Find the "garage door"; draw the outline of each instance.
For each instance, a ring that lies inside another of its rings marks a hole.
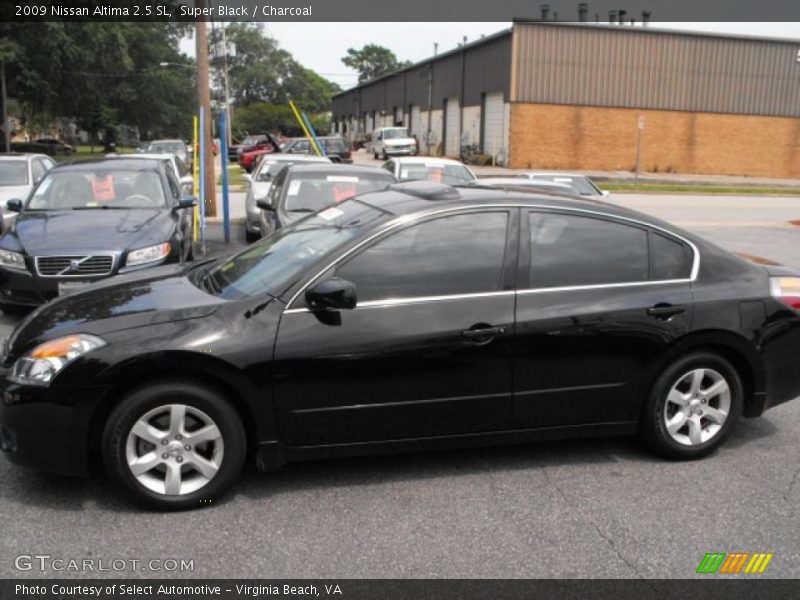
[[[445,114],[445,156],[458,157],[460,153],[460,111],[458,98],[449,98],[446,103]]]
[[[502,92],[486,93],[485,98],[483,116],[483,138],[482,143],[484,154],[499,153],[503,145],[504,101]]]
[[[419,105],[412,105],[411,109],[410,120],[410,126],[412,133],[417,135],[418,138],[422,139],[423,132],[421,118],[421,111]]]

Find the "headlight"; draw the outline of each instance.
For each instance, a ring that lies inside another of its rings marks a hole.
[[[27,270],[25,263],[24,256],[19,253],[7,250],[0,249],[0,266],[12,269],[23,270]]]
[[[134,266],[157,261],[163,259],[169,255],[172,249],[170,243],[166,242],[164,243],[135,250],[130,252],[127,257],[126,266]]]
[[[105,345],[105,341],[95,336],[87,334],[78,334],[55,339],[41,344],[15,362],[8,377],[10,381],[21,384],[47,386],[56,375],[72,360],[97,348]]]

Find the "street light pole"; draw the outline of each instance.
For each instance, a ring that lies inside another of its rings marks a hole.
[[[204,141],[203,146],[205,150],[204,155],[198,158],[204,161],[205,204],[207,216],[216,216],[216,206],[215,183],[211,131],[212,123],[209,78],[208,42],[207,35],[206,22],[201,18],[196,21],[196,51],[198,104],[203,110],[204,125],[203,129]],[[196,0],[196,7],[203,10],[206,5],[206,0]]]

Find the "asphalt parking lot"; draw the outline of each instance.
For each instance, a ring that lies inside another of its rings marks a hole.
[[[203,510],[176,514],[146,513],[130,506],[103,480],[70,479],[21,470],[0,459],[0,577],[64,576],[64,572],[17,571],[13,559],[20,554],[44,554],[64,558],[186,559],[195,561],[192,573],[130,571],[93,574],[103,576],[391,578],[642,577],[691,577],[706,552],[774,552],[766,577],[796,577],[800,571],[800,401],[775,408],[760,419],[742,421],[721,450],[705,460],[682,464],[654,458],[632,438],[613,438],[439,453],[337,460],[290,465],[279,472],[261,476],[250,467],[226,499]],[[800,268],[800,229],[786,222],[800,217],[800,198],[757,197],[618,195],[611,200],[675,222],[728,248]],[[6,336],[20,315],[0,316],[0,336]]]

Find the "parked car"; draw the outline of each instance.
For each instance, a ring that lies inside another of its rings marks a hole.
[[[75,153],[75,147],[55,138],[44,137],[34,140],[34,144],[40,145],[45,148],[45,153],[52,156],[59,155],[71,155]]]
[[[399,180],[407,180],[418,179],[453,185],[469,183],[475,181],[476,176],[468,167],[456,160],[434,157],[398,157],[388,161],[382,165],[382,168],[392,173]]]
[[[231,161],[238,161],[240,157],[243,153],[261,149],[271,149],[271,151],[280,152],[280,146],[271,134],[260,134],[258,135],[248,135],[240,144],[232,144],[228,149],[228,159]]]
[[[14,462],[61,473],[85,475],[99,463],[129,498],[162,510],[204,507],[231,486],[249,453],[262,470],[274,470],[289,461],[348,455],[533,441],[545,438],[637,434],[659,455],[677,459],[698,459],[719,447],[742,416],[753,417],[800,394],[800,278],[797,273],[750,264],[688,232],[640,213],[594,202],[409,181],[349,200],[307,216],[227,259],[156,269],[110,281],[51,302],[18,326],[3,347],[0,418],[3,451]]]
[[[383,171],[370,167],[330,164],[297,164],[283,167],[272,180],[272,184],[267,196],[256,201],[256,205],[260,210],[259,232],[265,236],[327,206],[334,205],[354,196],[368,192],[385,188],[396,181],[394,177]]]
[[[329,158],[313,155],[272,154],[261,159],[254,173],[245,177],[248,182],[248,191],[245,199],[246,217],[246,238],[249,243],[260,238],[261,210],[256,204],[258,200],[266,198],[270,189],[273,180],[284,167],[291,164],[320,163],[330,163]]]
[[[26,198],[34,187],[56,164],[49,156],[42,154],[30,154],[14,153],[12,154],[0,154],[0,207],[4,206],[7,201],[15,198],[22,199]],[[4,231],[7,226],[12,222],[13,216],[0,209],[0,232]]]
[[[352,152],[347,142],[340,136],[337,135],[333,136],[324,136],[317,138],[325,151],[325,155],[333,162],[347,163],[348,164],[352,163]],[[304,138],[295,138],[289,140],[281,146],[281,152],[295,154],[315,154],[308,139]]]
[[[194,197],[181,195],[180,185],[172,172],[159,161],[120,158],[82,161],[56,167],[46,175],[26,200],[12,199],[7,202],[7,209],[19,213],[14,227],[0,236],[0,305],[38,305],[112,275],[192,258],[192,211],[187,209],[195,205]]]
[[[112,154],[107,154],[105,158],[120,158],[125,160],[136,159],[154,160],[161,161],[173,174],[178,180],[181,186],[181,194],[190,196],[194,194],[194,180],[192,174],[184,163],[174,154],[168,153],[160,154],[138,153],[124,155]]]
[[[417,141],[410,133],[407,127],[383,127],[375,130],[372,135],[371,148],[373,155],[376,160],[380,159],[387,160],[391,156],[416,156],[419,150]]]
[[[507,189],[525,190],[545,192],[551,192],[575,195],[580,195],[574,187],[566,183],[557,182],[543,179],[531,179],[519,177],[489,177],[475,179],[476,184]]]
[[[171,140],[156,140],[152,141],[148,144],[146,153],[153,154],[159,154],[168,153],[173,154],[179,158],[186,165],[191,164],[191,158],[188,153],[186,143],[178,139]]]
[[[589,196],[608,196],[609,193],[600,189],[589,177],[585,175],[566,173],[554,173],[524,172],[519,175],[528,179],[540,181],[550,181],[558,183],[563,183],[572,186],[580,195]]]
[[[255,168],[264,155],[269,154],[278,153],[275,147],[267,146],[244,152],[239,155],[239,164],[247,173],[251,173]]]

